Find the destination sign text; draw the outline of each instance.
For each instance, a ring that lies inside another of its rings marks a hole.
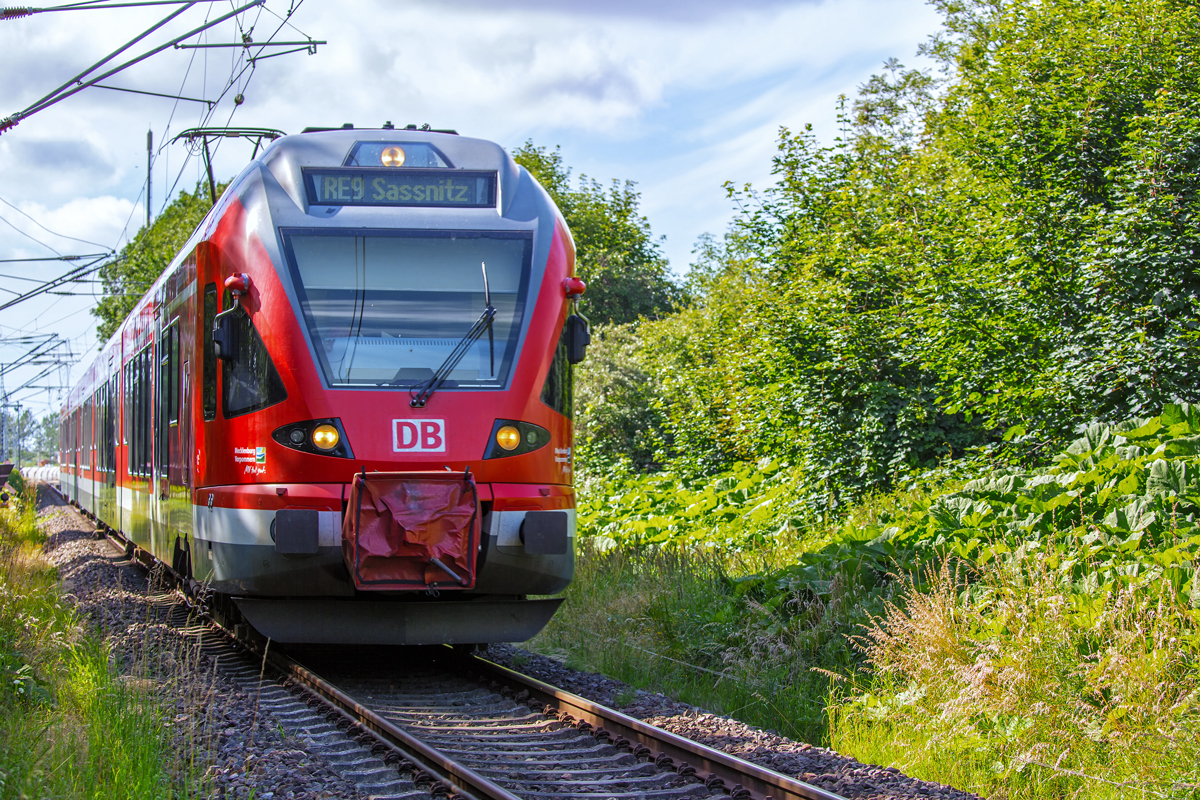
[[[349,168],[304,168],[304,174],[309,203],[315,205],[370,206],[420,206],[474,208],[495,207],[497,176],[495,172],[439,169]]]

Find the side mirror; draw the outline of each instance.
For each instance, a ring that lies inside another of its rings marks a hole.
[[[590,336],[587,319],[579,314],[573,314],[568,317],[566,324],[567,352],[567,361],[572,364],[578,364],[584,360],[586,353],[586,348],[590,342]]]
[[[220,315],[216,318],[212,334],[214,353],[218,359],[228,361],[234,358],[238,348],[238,327],[232,315],[227,313]]]

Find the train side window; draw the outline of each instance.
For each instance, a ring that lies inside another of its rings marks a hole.
[[[238,328],[236,336],[236,349],[233,358],[223,362],[222,375],[222,412],[225,419],[257,411],[285,400],[287,395],[278,372],[248,314],[239,306],[231,315]]]
[[[168,398],[167,420],[170,425],[177,425],[179,421],[181,392],[180,347],[180,326],[176,323],[170,327],[167,344],[168,368],[168,384],[169,391]]]
[[[573,366],[568,362],[567,330],[564,326],[555,349],[551,366],[542,389],[541,401],[568,418],[573,418]]]
[[[203,304],[203,350],[202,354],[203,386],[202,391],[203,419],[207,421],[215,419],[217,403],[217,359],[213,348],[212,331],[217,310],[217,290],[215,282],[205,285]]]
[[[82,451],[81,466],[87,467],[91,467],[91,454],[93,421],[92,412],[94,401],[91,396],[85,401],[84,408],[82,438]]]

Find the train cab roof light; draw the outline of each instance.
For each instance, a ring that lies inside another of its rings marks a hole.
[[[392,167],[400,167],[404,165],[406,158],[405,151],[400,147],[394,145],[384,148],[381,153],[380,159],[383,166]]]

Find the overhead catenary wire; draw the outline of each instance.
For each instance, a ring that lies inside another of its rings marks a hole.
[[[0,203],[2,203],[28,219],[41,229],[57,237],[91,245],[98,247],[105,248],[105,245],[92,241],[70,236],[51,230],[30,215],[1,196],[0,197]]]
[[[46,282],[40,286],[27,292],[0,305],[0,312],[15,305],[40,295],[85,276],[100,269],[106,263],[105,259],[109,256],[104,256],[70,271],[64,275]]]
[[[178,5],[199,2],[219,2],[223,0],[135,0],[131,2],[114,3],[106,2],[85,2],[46,7],[10,7],[0,10],[0,19],[17,19],[42,13],[136,7],[164,5]]]
[[[74,80],[75,85],[66,84],[24,110],[0,121],[0,133],[15,126],[20,120],[49,107],[95,84],[164,50],[185,39],[190,38],[253,7],[263,4],[267,0],[253,0],[225,14],[213,21],[207,21],[202,25],[117,66],[98,76],[85,81],[84,77],[122,51],[164,25],[187,10],[199,0],[190,0],[187,4],[130,43],[79,75]]]

